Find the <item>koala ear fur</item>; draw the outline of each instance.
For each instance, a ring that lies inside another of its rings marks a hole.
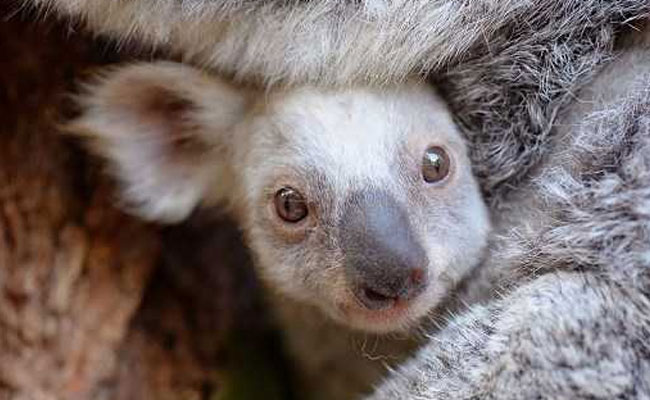
[[[234,126],[242,120],[247,110],[248,97],[245,92],[191,67],[171,62],[160,62],[120,67],[107,73],[96,83],[88,85],[79,99],[83,114],[67,126],[69,132],[87,138],[92,150],[107,160],[112,174],[121,185],[121,198],[126,209],[146,219],[164,222],[176,222],[185,218],[204,199],[217,197],[213,187],[226,184],[217,180],[226,176],[225,158],[230,152],[228,148],[234,141],[230,136]]]

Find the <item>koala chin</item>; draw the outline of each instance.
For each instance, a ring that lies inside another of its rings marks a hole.
[[[69,125],[72,132],[87,138],[90,148],[106,159],[112,175],[118,180],[123,208],[143,218],[168,223],[184,220],[195,207],[219,204],[237,219],[256,258],[257,268],[267,286],[280,295],[313,305],[346,326],[369,332],[390,332],[408,328],[429,312],[479,261],[490,227],[488,214],[473,174],[463,141],[445,106],[429,85],[417,81],[382,88],[358,87],[331,89],[304,87],[261,92],[235,86],[188,66],[168,62],[131,65],[111,70],[80,95],[83,114]]]

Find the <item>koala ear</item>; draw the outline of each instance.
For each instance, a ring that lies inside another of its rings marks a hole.
[[[203,199],[221,200],[216,189],[228,183],[217,180],[227,178],[225,159],[234,140],[229,136],[236,124],[242,121],[247,110],[247,94],[242,90],[229,85],[194,68],[170,62],[131,65],[109,71],[94,84],[90,84],[79,98],[83,114],[66,127],[74,134],[85,137],[94,152],[107,159],[110,171],[121,185],[121,198],[127,210],[147,219],[165,222],[174,222],[184,219]],[[227,188],[222,188],[221,193],[228,193]]]

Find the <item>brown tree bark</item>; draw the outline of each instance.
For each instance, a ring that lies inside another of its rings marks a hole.
[[[184,226],[162,229],[139,222],[114,208],[111,183],[103,179],[98,162],[86,156],[75,139],[63,137],[58,126],[75,113],[68,94],[103,65],[133,57],[138,51],[118,51],[107,42],[77,33],[79,28],[69,22],[35,21],[36,15],[13,12],[9,5],[0,5],[0,399],[208,399],[219,393],[238,393],[239,398],[256,397],[255,392],[236,383],[249,372],[250,360],[261,368],[253,373],[269,384],[263,389],[269,397],[286,398],[285,377],[276,339],[263,314],[250,262],[237,233],[227,222],[214,222],[202,214]]]
[[[65,95],[81,72],[99,62],[98,51],[86,42],[66,40],[60,26],[23,23],[15,17],[0,25],[0,245],[0,397],[14,399],[87,398],[97,384],[111,375],[116,367],[117,350],[126,335],[129,322],[139,305],[147,280],[158,257],[160,239],[154,230],[120,213],[110,206],[110,188],[85,165],[86,161],[56,129],[69,110]]]

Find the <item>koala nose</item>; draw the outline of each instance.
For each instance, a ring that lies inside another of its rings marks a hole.
[[[340,242],[344,257],[343,261],[346,274],[356,296],[365,307],[372,310],[386,309],[392,306],[399,300],[412,300],[427,287],[427,272],[428,261],[425,251],[413,232],[405,208],[391,196],[381,191],[355,192],[346,200],[339,225],[340,229]]]

